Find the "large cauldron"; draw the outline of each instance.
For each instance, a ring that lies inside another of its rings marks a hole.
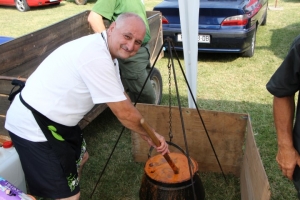
[[[190,165],[189,164],[186,155],[179,153],[170,153],[169,155],[172,160],[179,170],[179,174],[175,174],[164,157],[161,155],[157,155],[150,158],[146,163],[144,169],[145,173],[143,177],[139,195],[140,200],[205,200],[205,192],[200,178],[198,172],[198,164],[190,157]],[[192,179],[190,173],[189,167],[191,165]]]

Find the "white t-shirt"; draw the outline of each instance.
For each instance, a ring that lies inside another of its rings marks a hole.
[[[95,104],[111,102],[116,102],[126,100],[124,93],[124,89],[120,77],[118,63],[116,59],[112,60],[107,45],[107,36],[105,31],[102,34],[98,33],[80,38],[65,44],[58,48],[46,58],[28,79],[24,88],[21,93],[24,100],[35,109],[50,119],[58,123],[68,126],[75,126],[83,117],[88,112],[92,109]],[[46,139],[36,122],[31,112],[19,100],[18,94],[9,109],[6,116],[5,128],[22,138],[32,141],[46,141]]]

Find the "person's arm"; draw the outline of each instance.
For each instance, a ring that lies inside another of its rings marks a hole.
[[[129,97],[125,94],[127,96],[127,100],[116,102],[107,103],[108,106],[116,116],[121,123],[126,127],[131,130],[140,134],[143,139],[148,142],[148,144],[155,147],[155,146],[151,139],[146,132],[140,123],[140,120],[143,118],[139,111],[134,107],[129,99]],[[159,140],[161,144],[161,146],[157,147],[156,148],[158,152],[162,153],[162,155],[169,152],[168,145],[165,140],[164,137],[157,133],[156,133],[154,129],[152,127],[152,129]]]
[[[273,105],[273,109],[274,121],[277,134],[278,150],[277,154],[276,159],[283,174],[285,176],[292,180],[293,176],[294,169],[297,164],[300,164],[300,159],[298,153],[294,147],[293,142],[293,134],[292,136],[293,128],[293,122],[294,118],[295,106],[294,96],[281,97],[281,98],[274,96]]]
[[[92,28],[95,33],[100,33],[105,30],[106,30],[105,25],[103,19],[103,17],[99,14],[95,12],[91,11],[90,12],[90,13],[88,17],[88,21]]]

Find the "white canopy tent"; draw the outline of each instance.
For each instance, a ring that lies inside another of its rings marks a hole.
[[[200,0],[178,0],[179,4],[180,19],[182,35],[182,39],[184,52],[184,60],[186,71],[186,75],[193,95],[196,101],[197,97],[197,75],[198,53],[198,32],[199,12]],[[188,100],[189,108],[195,108],[195,105],[193,101],[192,96],[188,92]]]

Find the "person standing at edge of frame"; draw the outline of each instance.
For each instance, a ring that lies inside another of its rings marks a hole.
[[[300,150],[300,114],[299,93],[298,98],[297,107],[295,107],[295,94],[300,90],[300,35],[294,39],[294,40],[287,55],[282,63],[272,76],[266,86],[267,90],[274,96],[273,103],[273,110],[274,120],[277,136],[278,149],[276,159],[279,167],[283,175],[292,180],[297,191],[298,197],[300,200],[300,158],[299,154]]]

